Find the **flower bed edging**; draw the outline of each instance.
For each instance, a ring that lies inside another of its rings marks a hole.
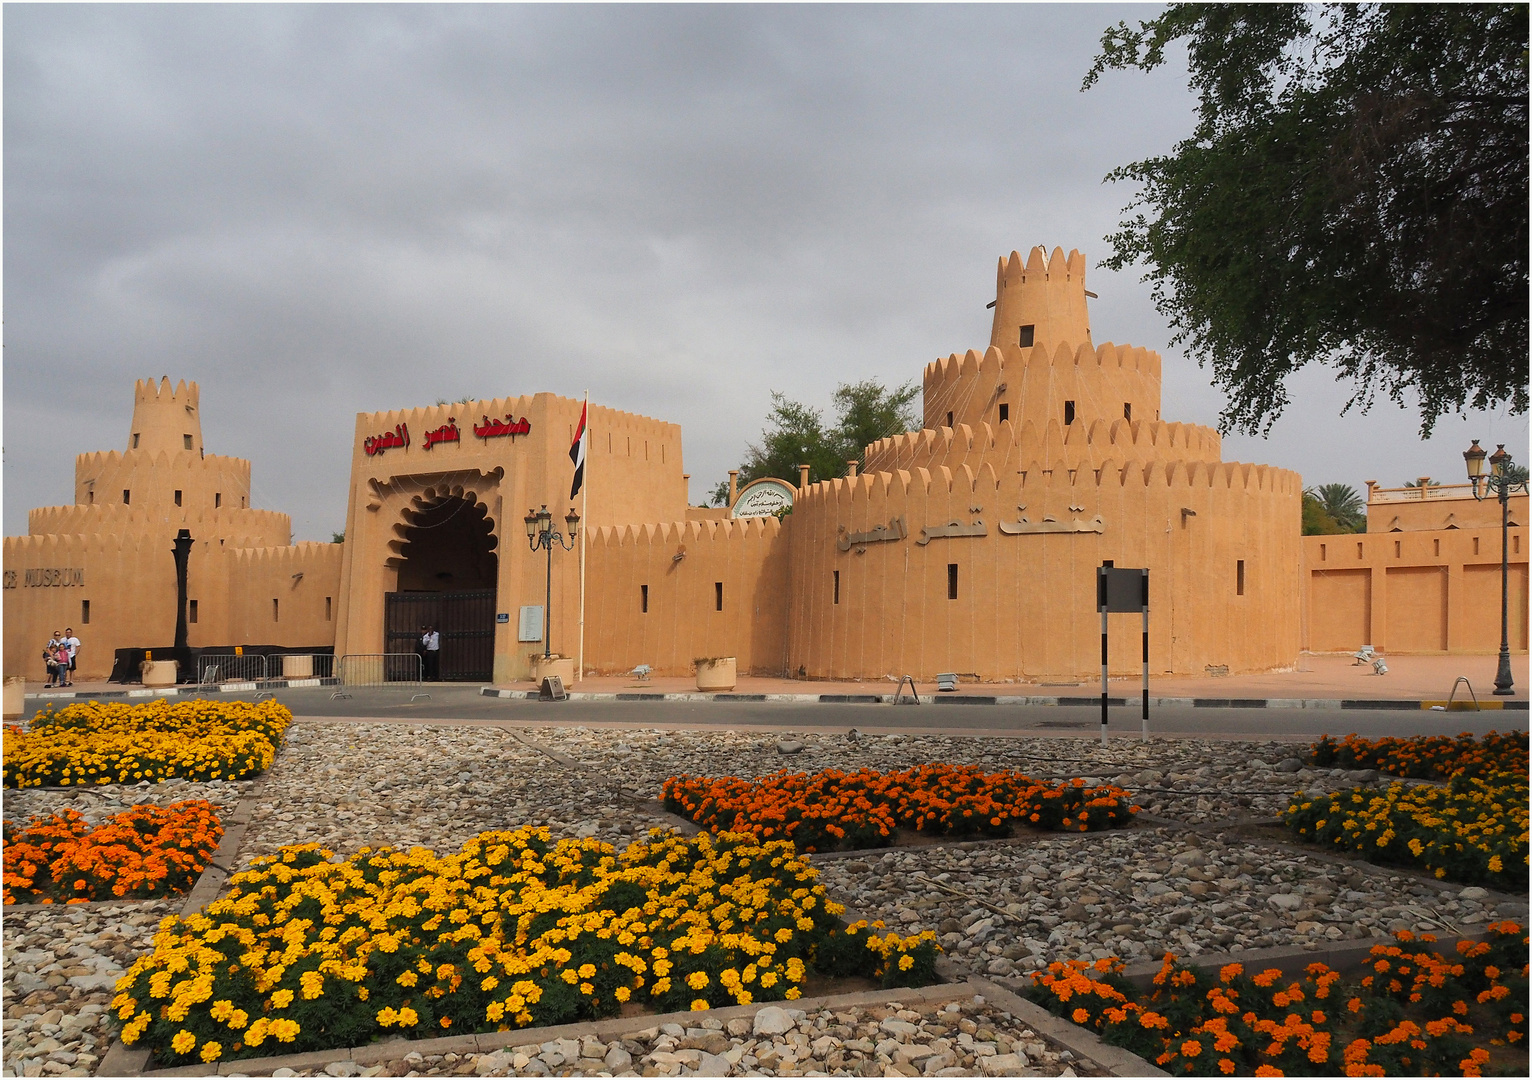
[[[607,1041],[670,1023],[693,1026],[704,1017],[726,1022],[738,1018],[752,1018],[761,1010],[772,1006],[807,1012],[893,1003],[941,1004],[968,997],[974,992],[973,980],[914,988],[903,988],[717,1008],[701,1013],[690,1011],[617,1017],[581,1023],[444,1037],[424,1040],[393,1039],[350,1048],[257,1058],[245,1058],[216,1062],[217,1069],[207,1064],[146,1071],[150,1050],[132,1050],[117,1041],[103,1060],[99,1075],[146,1076],[202,1076],[268,1073],[282,1067],[294,1069],[319,1068],[334,1062],[349,1061],[364,1067],[402,1059],[406,1054],[482,1054],[561,1039],[577,1040],[589,1035]]]

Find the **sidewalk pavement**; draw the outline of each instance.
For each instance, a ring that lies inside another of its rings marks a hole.
[[[1153,702],[1259,707],[1376,707],[1390,703],[1421,709],[1450,698],[1456,677],[1466,676],[1481,705],[1526,709],[1529,674],[1527,654],[1511,657],[1516,694],[1502,699],[1491,695],[1498,662],[1496,655],[1405,655],[1385,657],[1389,671],[1381,676],[1344,654],[1302,654],[1294,670],[1246,675],[1151,677],[1150,696]],[[1100,681],[983,683],[960,679],[957,692],[938,694],[934,682],[917,683],[920,697],[943,701],[978,699],[987,703],[1070,704],[1100,701]],[[899,686],[893,679],[840,681],[741,676],[726,700],[784,700],[891,699]],[[653,677],[647,680],[621,675],[588,677],[565,689],[578,696],[685,695],[690,701],[716,697],[699,693],[691,677]],[[41,682],[26,685],[26,698],[67,701],[71,698],[177,696],[177,688],[147,689],[140,686],[81,681],[66,689],[46,690]],[[1137,676],[1111,679],[1108,692],[1114,702],[1139,699],[1141,682]],[[321,684],[321,680],[272,681],[259,683],[234,683],[219,689],[233,693]],[[486,695],[517,696],[538,691],[535,683],[524,681],[485,687]],[[1471,700],[1468,689],[1459,687],[1453,702]],[[182,687],[180,694],[199,692],[194,688]]]

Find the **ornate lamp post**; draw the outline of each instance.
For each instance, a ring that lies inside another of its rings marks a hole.
[[[530,510],[524,519],[530,550],[547,549],[546,591],[544,613],[544,628],[545,660],[551,656],[551,548],[556,544],[567,551],[572,550],[578,533],[579,516],[572,507],[565,518],[568,544],[564,535],[552,529],[552,515],[544,503],[540,511]]]
[[[1501,635],[1498,669],[1493,694],[1503,696],[1515,694],[1510,664],[1508,636],[1508,545],[1509,497],[1513,490],[1528,491],[1527,481],[1512,479],[1512,456],[1506,452],[1503,444],[1498,444],[1495,453],[1488,456],[1475,439],[1464,455],[1467,472],[1475,498],[1481,501],[1490,496],[1497,497],[1502,509],[1502,590]],[[1486,456],[1490,467],[1489,475],[1485,475]],[[1484,493],[1479,490],[1483,481]]]

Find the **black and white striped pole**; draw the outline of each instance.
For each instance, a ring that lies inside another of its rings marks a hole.
[[[1101,659],[1102,681],[1101,706],[1101,738],[1103,747],[1107,744],[1109,712],[1109,650],[1108,617],[1110,613],[1142,612],[1142,740],[1148,740],[1149,700],[1149,573],[1147,569],[1115,568],[1111,561],[1105,561],[1098,569],[1098,607],[1101,623]]]

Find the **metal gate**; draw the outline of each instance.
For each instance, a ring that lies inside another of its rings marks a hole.
[[[422,625],[434,625],[440,633],[440,678],[445,681],[487,681],[493,677],[493,653],[495,630],[495,589],[457,592],[386,592],[384,651],[388,653],[412,653],[418,650]]]

